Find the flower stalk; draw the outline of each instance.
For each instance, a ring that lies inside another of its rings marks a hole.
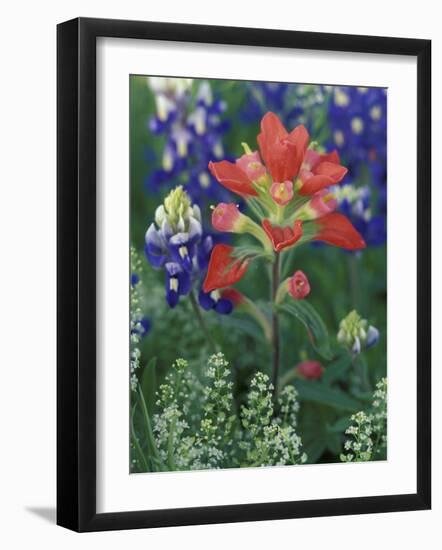
[[[205,337],[209,343],[211,348],[214,353],[218,352],[218,347],[213,339],[207,326],[197,302],[194,291],[192,290],[189,295],[190,301],[201,329]]]
[[[277,392],[279,371],[280,359],[280,344],[279,323],[278,312],[276,306],[277,295],[280,282],[280,252],[275,252],[274,256],[275,256],[272,269],[271,296],[273,308],[272,309],[272,339],[273,355],[272,378],[274,397],[276,397]]]

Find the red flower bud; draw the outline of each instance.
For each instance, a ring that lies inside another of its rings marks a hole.
[[[311,360],[305,360],[300,363],[295,367],[298,374],[307,379],[318,379],[322,376],[324,369],[319,361]]]
[[[249,154],[243,154],[240,158],[236,160],[236,164],[248,177],[252,181],[256,181],[260,178],[266,174],[266,168],[262,163],[258,152],[256,151]]]
[[[289,203],[293,196],[293,184],[289,179],[281,183],[275,182],[271,185],[270,189],[270,193],[273,199],[278,205],[283,206]]]
[[[213,210],[212,217],[212,223],[213,227],[219,231],[224,232],[234,232],[238,231],[241,220],[242,215],[239,210],[237,205],[232,203],[221,203]]]
[[[288,281],[288,291],[291,296],[297,300],[305,298],[310,292],[311,288],[307,277],[302,271],[298,270],[294,274]]]
[[[332,193],[326,188],[324,188],[313,195],[310,201],[310,206],[314,213],[316,218],[321,217],[334,211],[337,207],[337,203],[336,199]]]

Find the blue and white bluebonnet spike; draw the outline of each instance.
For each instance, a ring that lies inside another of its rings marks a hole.
[[[149,226],[145,236],[145,256],[153,268],[165,270],[165,281],[166,301],[172,309],[179,303],[180,296],[187,296],[193,287],[197,291],[200,305],[205,310],[214,309],[217,313],[228,314],[233,310],[233,302],[227,298],[223,298],[219,292],[205,293],[202,289],[202,282],[206,274],[209,260],[214,244],[214,235],[203,235],[200,209],[196,204],[192,204],[189,197],[182,187],[178,186],[169,193],[162,204],[156,209],[154,222]],[[216,240],[220,240],[219,235]]]
[[[362,351],[376,345],[379,340],[379,332],[377,328],[372,325],[368,325],[368,321],[360,316],[356,310],[352,310],[340,323],[337,338],[338,342],[346,346],[351,351],[353,355],[357,355]]]
[[[146,184],[151,191],[157,192],[160,187],[186,181],[186,189],[191,198],[201,204],[229,199],[229,194],[217,184],[207,168],[209,160],[223,158],[222,136],[229,127],[229,122],[220,118],[226,107],[225,103],[213,97],[212,89],[208,81],[201,81],[197,84],[190,79],[148,78],[148,85],[154,94],[157,109],[155,115],[149,120],[149,129],[153,134],[165,136],[165,145],[158,163],[160,166],[149,175]],[[197,101],[193,104],[190,92],[192,86],[197,86],[196,96]]]

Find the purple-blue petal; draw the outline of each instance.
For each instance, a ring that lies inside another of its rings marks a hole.
[[[200,306],[204,309],[208,311],[212,309],[214,307],[215,303],[210,294],[211,293],[206,293],[201,289],[199,292],[198,298]]]
[[[214,308],[217,313],[224,314],[229,314],[232,312],[233,308],[233,304],[230,300],[222,298],[216,302],[216,303]]]

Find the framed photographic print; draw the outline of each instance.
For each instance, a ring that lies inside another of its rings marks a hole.
[[[90,531],[426,509],[430,508],[430,366],[430,84],[431,44],[423,40],[79,18],[58,25],[58,524],[77,531]]]

